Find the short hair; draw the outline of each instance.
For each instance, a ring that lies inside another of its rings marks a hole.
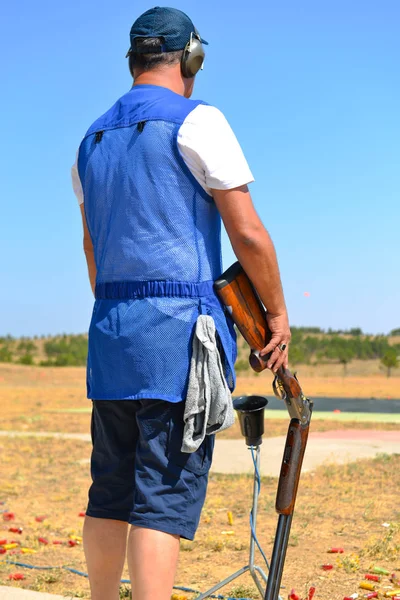
[[[159,50],[163,43],[163,39],[159,37],[153,38],[136,38],[134,49],[131,50],[129,54],[129,70],[133,76],[133,69],[139,69],[143,71],[149,71],[160,66],[176,64],[180,62],[183,54],[183,50],[168,52],[160,52]],[[135,49],[140,49],[140,52],[135,52]]]

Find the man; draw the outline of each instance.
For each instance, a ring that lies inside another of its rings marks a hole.
[[[236,340],[231,320],[214,293],[213,282],[221,274],[220,221],[221,216],[237,257],[256,286],[267,309],[273,338],[261,354],[272,353],[267,365],[274,370],[287,361],[290,332],[276,258],[271,240],[256,213],[246,184],[254,180],[238,143],[224,116],[216,108],[191,99],[196,74],[204,59],[204,43],[188,16],[176,9],[155,7],[138,17],[130,32],[129,67],[134,80],[133,88],[90,127],[82,142],[73,171],[74,188],[80,202],[84,231],[84,246],[92,289],[96,298],[90,325],[87,373],[87,395],[92,401],[92,482],[84,527],[84,546],[93,600],[117,600],[126,550],[134,600],[169,600],[177,564],[180,537],[193,540],[205,495],[215,436],[207,435],[195,453],[181,453],[184,410],[192,348],[193,331],[199,314],[211,316],[215,324],[224,376],[233,391]]]

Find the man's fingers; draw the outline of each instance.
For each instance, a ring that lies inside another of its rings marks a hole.
[[[267,354],[263,358],[268,360],[267,367],[273,371],[273,373],[277,371],[279,367],[283,365],[286,368],[288,368],[288,343],[282,342],[280,343],[274,342],[274,346],[270,349],[270,356],[268,356],[268,351],[271,345],[272,339],[270,343],[260,352],[260,355]],[[283,344],[285,344],[285,349],[283,350],[279,347]]]
[[[275,372],[283,362],[284,358],[283,352],[277,348],[276,349],[272,354],[269,360],[267,365],[269,369],[273,370]]]
[[[282,365],[286,367],[287,369],[288,363],[287,349],[285,351],[281,353],[274,365],[272,367],[273,372],[276,372]]]
[[[260,351],[260,356],[263,357],[276,349],[280,341],[281,337],[280,335],[276,335],[271,338],[271,339],[267,346]]]

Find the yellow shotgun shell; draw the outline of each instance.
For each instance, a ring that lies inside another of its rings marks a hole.
[[[21,553],[26,554],[31,554],[36,553],[36,551],[30,548],[28,548],[22,547],[24,548],[20,548]]]
[[[227,515],[228,519],[228,524],[232,526],[233,524],[233,516],[231,511],[228,511]]]
[[[9,544],[4,544],[2,547],[7,550],[16,548],[20,545],[17,543],[7,543]]]
[[[398,590],[393,590],[386,592],[385,592],[384,596],[386,597],[390,597],[395,596],[400,594],[400,589],[396,589]]]
[[[363,582],[360,582],[359,587],[363,589],[371,591],[375,591],[375,585],[371,583],[365,581],[361,581]]]

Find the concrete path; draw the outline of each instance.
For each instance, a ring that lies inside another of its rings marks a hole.
[[[91,442],[91,437],[89,433],[85,434],[77,433],[46,432],[38,431],[40,432],[18,431],[14,431],[0,430],[0,437],[35,437],[39,438],[44,437],[52,437],[60,439],[64,439],[84,441]]]
[[[313,470],[325,462],[331,462],[342,464],[361,458],[371,458],[380,453],[400,453],[400,431],[362,430],[338,430],[340,431],[316,432],[310,434],[303,465],[303,471]],[[217,439],[211,472],[236,474],[253,472],[253,466],[250,452],[246,447],[244,439],[233,440]],[[285,436],[270,438],[264,437],[261,449],[261,474],[278,477],[280,469],[285,441]],[[90,442],[90,434],[80,434],[49,432],[0,431],[0,436],[29,437],[54,437],[60,439],[80,440]],[[85,457],[79,462],[86,465],[89,461],[89,457]]]
[[[70,596],[63,596],[44,593],[25,590],[21,588],[0,586],[0,600],[74,600],[74,598]]]
[[[371,458],[380,453],[400,453],[400,431],[346,430],[319,432],[310,434],[303,464],[303,472],[310,471],[324,463],[331,462],[342,464],[354,461],[361,458]],[[217,440],[213,461],[212,471],[218,473],[253,473],[253,464],[250,452],[247,448],[244,440]],[[286,436],[280,436],[272,438],[264,438],[261,448],[261,474],[278,477],[279,475]]]

